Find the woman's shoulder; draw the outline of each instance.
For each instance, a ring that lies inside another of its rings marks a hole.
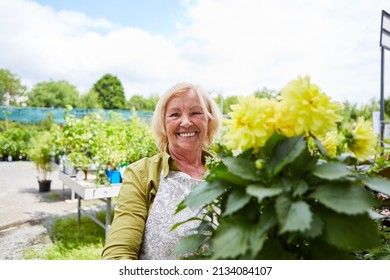
[[[151,165],[160,165],[161,163],[164,159],[164,154],[165,153],[161,152],[149,157],[145,157],[140,159],[139,160],[134,162],[129,165],[131,168],[140,169],[140,168],[142,169],[147,167]]]
[[[137,182],[143,186],[147,186],[149,181],[156,181],[163,168],[163,160],[164,156],[160,153],[149,157],[145,157],[138,160],[134,162],[127,166],[124,173],[124,177],[123,181],[129,182],[133,182],[133,183]]]

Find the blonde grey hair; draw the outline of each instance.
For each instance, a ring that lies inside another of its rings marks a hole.
[[[219,132],[221,125],[222,115],[216,103],[212,98],[201,86],[183,82],[175,85],[170,88],[160,97],[155,109],[152,120],[152,130],[155,138],[157,146],[160,151],[164,151],[168,144],[168,139],[165,124],[166,106],[172,97],[185,93],[192,89],[197,95],[200,101],[201,107],[206,114],[210,121],[209,122],[208,129],[204,145],[204,149],[213,143]]]

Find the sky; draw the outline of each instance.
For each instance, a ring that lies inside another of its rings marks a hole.
[[[65,80],[77,87],[81,94],[86,94],[101,77],[108,73],[119,78],[122,83],[127,99],[133,95],[160,95],[173,85],[184,81],[201,85],[214,96],[247,95],[262,89],[279,90],[299,76],[310,75],[312,83],[316,84],[334,101],[341,102],[348,101],[355,104],[368,104],[372,99],[380,100],[381,61],[380,34],[382,9],[390,13],[390,0],[329,0],[325,1],[297,0],[119,0],[104,1],[94,0],[0,0],[0,68],[11,70],[30,90],[37,82]],[[390,96],[390,52],[385,50],[385,97]]]

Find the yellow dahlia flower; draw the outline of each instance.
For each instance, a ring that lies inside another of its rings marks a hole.
[[[340,143],[339,139],[339,135],[337,131],[335,130],[327,133],[323,139],[320,138],[320,140],[323,146],[327,152],[330,157],[333,158],[337,156],[337,150],[338,146]]]
[[[359,117],[355,127],[351,133],[351,134],[346,137],[347,150],[353,153],[357,158],[362,159],[368,159],[369,157],[374,155],[377,145],[378,141],[378,137],[375,132],[370,122],[365,121],[363,117]]]
[[[278,109],[277,111],[278,102],[272,99],[258,98],[254,96],[238,97],[238,103],[231,106],[232,111],[229,113],[230,119],[224,120],[224,124],[228,127],[228,131],[224,136],[227,147],[236,152],[244,151],[252,147],[256,149],[263,146],[268,139],[274,132],[276,128]]]
[[[321,91],[317,85],[310,83],[310,77],[308,76],[303,78],[299,76],[298,79],[289,82],[281,92],[281,109],[280,132],[289,137],[303,134],[324,135],[327,131],[336,129],[336,123],[341,121],[342,117],[335,112],[341,108],[341,105],[337,103],[331,102],[329,97]]]

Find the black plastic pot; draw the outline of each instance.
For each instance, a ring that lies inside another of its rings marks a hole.
[[[51,187],[51,180],[40,180],[38,181],[39,185],[39,192],[49,192]]]

